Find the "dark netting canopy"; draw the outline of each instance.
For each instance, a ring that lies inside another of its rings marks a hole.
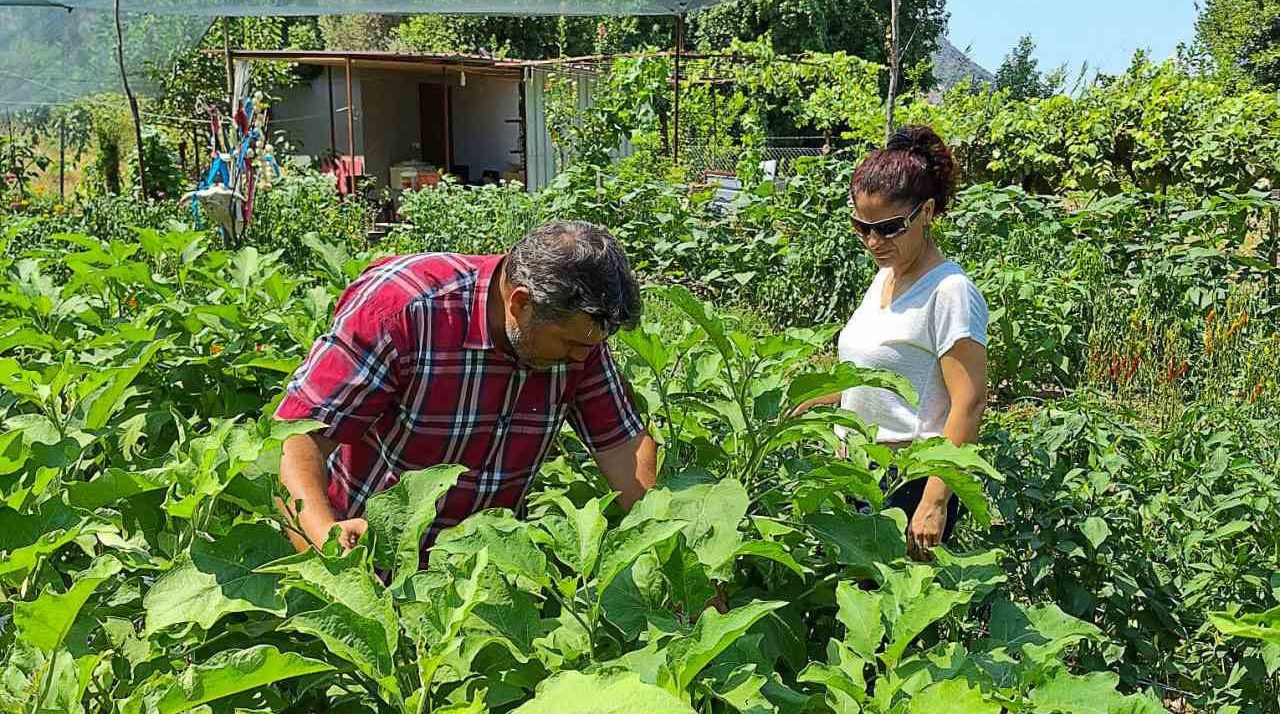
[[[174,0],[120,0],[126,69],[133,89],[146,94],[153,71],[171,66],[175,58],[198,43],[217,16],[299,16],[360,13],[387,14],[457,14],[547,16],[564,15],[656,15],[688,13],[730,0]],[[114,0],[0,0],[0,113],[66,102],[88,94],[121,89],[115,54]]]

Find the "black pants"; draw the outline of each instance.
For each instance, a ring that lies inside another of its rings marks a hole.
[[[921,501],[928,481],[927,477],[911,481],[899,488],[885,500],[884,508],[898,508],[905,511],[909,524]],[[947,504],[947,516],[941,542],[948,543],[954,530],[956,522],[961,512],[958,498],[953,493],[949,498]],[[887,488],[897,475],[896,467],[889,467],[885,475],[881,480],[881,489]],[[868,511],[870,507],[866,504],[859,503],[859,510]]]

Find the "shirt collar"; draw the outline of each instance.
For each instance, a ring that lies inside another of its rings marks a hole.
[[[469,311],[467,331],[463,346],[468,349],[489,350],[494,349],[495,345],[488,322],[488,309],[490,286],[504,255],[485,255],[474,258],[473,267],[475,282]]]

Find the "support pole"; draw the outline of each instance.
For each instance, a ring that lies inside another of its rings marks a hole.
[[[891,22],[889,44],[890,76],[887,103],[886,132],[886,146],[894,131],[894,117],[896,105],[899,68],[901,56],[898,46],[899,0],[891,0],[890,4],[891,14]]]
[[[64,114],[60,119],[59,126],[59,190],[60,202],[65,202],[65,159],[66,137],[66,119]]]
[[[352,79],[352,65],[350,56],[346,56],[345,61],[345,81],[347,108],[348,140],[348,154],[350,165],[350,189],[352,194],[356,192],[357,182],[355,171],[354,113]]]
[[[123,34],[120,11],[120,0],[114,0],[114,15],[116,35],[116,49],[117,61],[124,91],[126,95],[132,116],[137,151],[138,169],[138,185],[140,198],[144,203],[147,198],[145,171],[144,148],[141,126],[140,114],[137,100],[131,90],[125,68],[123,52]]]
[[[680,115],[680,98],[681,56],[684,51],[685,13],[681,12],[676,17],[676,46],[674,66],[673,138],[673,163],[679,165],[680,155],[680,132],[681,128]]]
[[[229,19],[224,16],[221,21],[222,34],[226,80],[227,103],[228,109],[228,117],[233,118],[235,113],[234,80],[234,70],[229,43]]]
[[[332,71],[332,67],[328,66],[326,69],[328,88],[330,141],[330,154],[336,157],[336,125],[333,84]]]

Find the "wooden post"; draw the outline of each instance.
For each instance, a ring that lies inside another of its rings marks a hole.
[[[59,127],[59,188],[60,202],[65,202],[65,156],[66,134],[66,123],[65,114],[60,118]]]
[[[890,73],[887,106],[886,129],[886,145],[894,133],[894,117],[896,105],[898,77],[899,73],[900,55],[898,44],[899,0],[890,0],[891,18],[889,52]]]
[[[680,115],[680,94],[681,56],[684,50],[685,15],[682,11],[676,18],[676,25],[675,40],[676,48],[674,66],[673,137],[673,163],[679,165],[680,155],[680,132],[681,128]]]
[[[326,69],[328,88],[329,114],[329,118],[330,136],[331,140],[330,145],[330,151],[331,155],[336,156],[336,124],[334,100],[332,70],[332,66],[327,66]]]
[[[355,194],[357,183],[355,172],[354,113],[352,79],[352,64],[349,54],[345,59],[345,80],[347,108],[348,140],[348,154],[350,165],[350,193]]]
[[[144,203],[147,198],[145,171],[144,148],[141,126],[140,114],[137,100],[130,88],[124,62],[123,49],[123,34],[120,11],[120,0],[114,0],[114,13],[116,36],[116,48],[117,60],[124,91],[126,95],[132,116],[137,150],[138,168],[138,185],[140,198]]]
[[[228,112],[227,116],[234,121],[235,106],[234,87],[234,70],[229,43],[229,19],[224,16],[221,21],[222,37],[223,43]]]

